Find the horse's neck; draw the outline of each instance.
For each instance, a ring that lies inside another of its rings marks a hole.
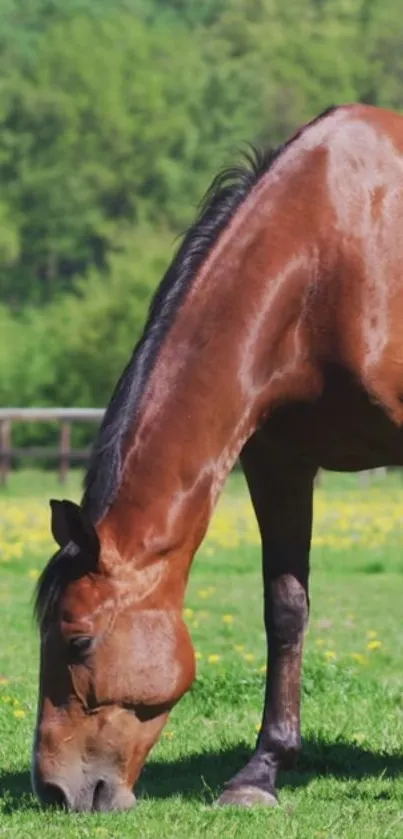
[[[304,287],[312,267],[311,251],[298,238],[297,219],[283,231],[273,201],[267,202],[263,189],[256,198],[239,212],[195,279],[163,345],[144,396],[141,418],[126,448],[123,476],[116,500],[107,518],[114,531],[122,554],[139,562],[178,551],[192,556],[203,537],[218,494],[243,445],[274,400],[270,398],[270,383],[274,384],[273,394],[281,390],[285,372],[298,362],[300,313]]]

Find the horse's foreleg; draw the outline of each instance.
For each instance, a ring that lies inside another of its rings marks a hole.
[[[312,513],[313,483],[316,469],[293,462],[287,457],[279,455],[263,432],[257,432],[242,452],[242,461],[262,536],[265,607],[265,619],[268,653],[268,665],[263,718],[254,753],[250,761],[227,785],[219,800],[219,804],[236,804],[247,806],[258,804],[273,805],[277,803],[275,788],[278,768],[291,765],[300,747],[300,690],[303,637],[308,615],[308,579]]]

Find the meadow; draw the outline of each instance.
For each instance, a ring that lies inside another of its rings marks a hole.
[[[73,473],[62,492],[51,474],[25,471],[11,476],[9,487],[0,492],[0,582],[1,634],[0,663],[0,835],[9,839],[97,837],[108,839],[172,837],[271,837],[282,839],[398,839],[403,836],[403,629],[402,624],[403,568],[401,529],[403,513],[403,479],[398,472],[363,489],[355,476],[326,475],[315,496],[315,520],[312,557],[311,614],[305,649],[302,713],[303,749],[295,771],[279,775],[280,806],[274,810],[259,808],[247,811],[215,808],[213,804],[225,781],[246,761],[254,742],[260,720],[265,671],[259,536],[241,474],[231,476],[204,542],[193,564],[185,612],[197,652],[198,674],[193,690],[177,706],[163,735],[146,766],[138,788],[138,806],[131,812],[120,814],[73,815],[40,808],[29,787],[30,754],[36,709],[38,638],[32,615],[32,596],[37,575],[52,551],[47,503],[49,496],[79,498],[79,476]]]

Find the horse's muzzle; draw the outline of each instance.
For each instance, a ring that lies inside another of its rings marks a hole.
[[[48,781],[39,777],[36,771],[33,781],[34,790],[43,805],[65,809],[74,812],[81,812],[123,810],[129,809],[135,805],[136,800],[132,791],[121,784],[117,784],[115,780],[106,776],[98,777],[87,777],[81,778],[82,784],[74,783],[74,778],[69,782],[66,778]]]

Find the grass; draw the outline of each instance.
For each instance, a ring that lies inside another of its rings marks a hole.
[[[403,837],[403,725],[402,626],[403,558],[401,552],[401,518],[403,507],[403,485],[398,474],[362,490],[356,476],[328,476],[317,493],[311,596],[311,619],[306,641],[303,692],[303,749],[296,772],[281,774],[279,784],[281,806],[274,811],[220,810],[212,805],[223,784],[245,762],[253,746],[262,706],[265,655],[258,536],[240,475],[232,477],[192,571],[186,614],[198,655],[198,676],[194,687],[173,712],[168,728],[145,768],[138,790],[139,804],[134,811],[122,814],[80,816],[41,810],[29,787],[30,752],[36,707],[38,641],[30,610],[35,577],[50,553],[47,502],[49,495],[77,497],[79,483],[74,473],[62,494],[52,475],[23,472],[12,477],[9,488],[0,494],[0,603],[3,629],[0,663],[0,835],[10,839],[94,837],[155,839],[159,837],[275,837],[279,839],[374,839]]]

